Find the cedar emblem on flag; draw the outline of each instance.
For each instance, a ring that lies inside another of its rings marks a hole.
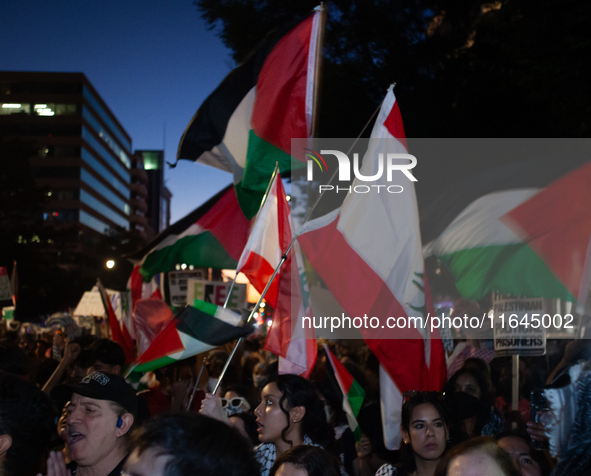
[[[388,316],[412,316],[433,314],[433,306],[424,265],[419,227],[418,210],[414,187],[410,181],[394,200],[377,193],[348,194],[339,209],[304,224],[298,239],[308,260],[348,316],[376,316],[382,325],[377,328],[361,328],[361,332],[370,349],[380,361],[380,388],[385,445],[390,450],[400,446],[400,422],[403,392],[411,390],[439,390],[445,381],[446,373],[445,358],[438,330],[429,335],[423,328],[385,329]],[[407,153],[403,125],[392,85],[388,91],[376,120],[360,172],[363,177],[377,176],[378,186],[387,186],[386,176],[379,173],[379,157],[392,153]],[[353,188],[360,182],[353,181]]]

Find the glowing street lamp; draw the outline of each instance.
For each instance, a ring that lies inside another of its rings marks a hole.
[[[114,268],[115,264],[115,261],[113,260],[109,260],[106,262],[106,266],[109,270],[110,269]]]

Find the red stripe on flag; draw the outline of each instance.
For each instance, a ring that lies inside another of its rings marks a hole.
[[[391,329],[381,328],[389,317],[406,317],[406,312],[386,284],[364,260],[350,246],[337,227],[338,215],[333,222],[326,226],[300,235],[299,240],[303,251],[349,317],[377,316],[380,320],[380,327],[375,329],[360,329],[369,347],[389,373],[401,392],[418,389],[428,384],[428,370],[425,360],[423,338],[416,329]],[[384,332],[396,332],[397,339],[382,339]]]
[[[210,231],[234,260],[239,261],[242,252],[248,240],[250,229],[250,222],[244,215],[239,205],[237,197],[234,188],[230,188],[212,207],[202,218],[197,221],[197,224],[205,229]]]
[[[407,141],[401,116],[397,100],[393,106],[389,114],[384,123],[384,125],[392,136],[397,139],[408,151]]]
[[[182,351],[184,348],[176,327],[179,321],[179,320],[175,318],[163,329],[150,346],[137,360],[137,364],[143,364],[163,357],[170,354]]]
[[[97,283],[105,311],[108,318],[111,331],[112,340],[121,345],[126,357],[126,363],[130,363],[134,360],[133,343],[128,333],[129,339],[126,339],[121,329],[120,324],[114,311],[108,294],[99,279],[98,283]]]
[[[589,261],[588,252],[591,236],[591,214],[588,207],[591,202],[591,161],[551,184],[529,200],[507,213],[501,220],[514,230],[542,259],[565,287],[575,298],[579,298],[579,294],[585,269],[585,263]]]
[[[342,396],[346,399],[354,379],[350,373],[346,369],[343,365],[334,355],[327,347],[327,354],[332,364],[335,371],[335,375],[340,381],[346,394]]]
[[[293,249],[292,248],[280,270],[278,290],[277,303],[273,313],[273,324],[267,336],[264,348],[280,356],[285,358],[291,341],[292,325],[292,299],[297,298],[292,293],[292,272],[297,272],[297,270],[292,270],[292,265],[297,267]],[[282,253],[286,252],[291,240],[290,211],[283,186],[279,175],[276,179],[277,215],[279,239],[279,244]]]
[[[313,21],[313,15],[295,27],[278,42],[266,59],[258,78],[256,94],[251,121],[251,126],[257,136],[288,154],[291,150],[291,139],[307,137],[306,112],[306,94],[309,45]]]
[[[140,272],[140,266],[134,266],[130,277],[129,284],[129,288],[131,292],[131,296],[132,306],[131,310],[134,311],[135,305],[142,297],[142,288],[143,280],[142,276]]]
[[[269,281],[275,269],[261,256],[253,252],[250,252],[246,262],[239,271],[247,275],[250,282],[259,293],[262,292]],[[265,295],[265,299],[273,309],[277,304],[277,300],[280,275],[277,275]]]

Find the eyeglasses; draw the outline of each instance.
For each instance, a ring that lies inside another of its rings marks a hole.
[[[247,411],[251,408],[250,405],[244,397],[234,397],[236,398],[229,399],[223,398],[221,399],[223,408],[225,408],[229,406],[236,407],[241,407],[243,404]]]

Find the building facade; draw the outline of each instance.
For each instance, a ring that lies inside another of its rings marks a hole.
[[[134,159],[139,162],[143,162],[143,167],[147,177],[147,209],[145,214],[148,225],[148,236],[149,240],[169,226],[171,213],[170,208],[172,193],[165,187],[164,172],[164,150],[136,150],[134,154]]]
[[[61,222],[74,223],[83,230],[103,234],[110,229],[131,230],[132,193],[134,193],[134,210],[148,210],[144,202],[147,197],[140,185],[133,185],[131,166],[132,162],[132,140],[86,77],[81,73],[0,72],[0,135],[4,138],[15,138],[28,141],[37,153],[30,159],[35,181],[47,190],[48,200],[47,209],[42,211],[44,220],[57,225]],[[143,198],[144,206],[140,203]]]

